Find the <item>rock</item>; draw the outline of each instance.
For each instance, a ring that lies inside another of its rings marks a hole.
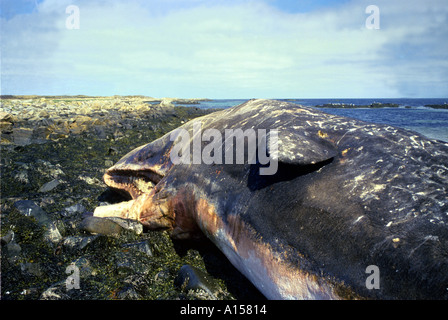
[[[50,219],[45,211],[38,206],[34,201],[28,200],[21,200],[14,203],[14,205],[19,211],[21,213],[26,216],[30,216],[35,218],[38,224],[46,227],[47,229],[45,236],[47,239],[54,243],[59,242],[62,238],[62,237],[54,223]]]
[[[113,161],[108,159],[109,160],[105,160],[105,164],[104,162],[105,167],[109,167],[113,166],[114,162]]]
[[[128,286],[122,290],[117,294],[117,298],[121,300],[139,300],[143,298],[137,293],[137,292],[135,288],[131,286]]]
[[[40,264],[38,263],[21,263],[20,266],[22,273],[23,274],[28,276],[31,275],[39,277],[43,275]]]
[[[148,289],[155,285],[151,281],[146,274],[131,274],[125,278],[123,282],[124,286],[122,290],[117,293],[116,298],[120,299],[133,300],[140,300],[146,298],[141,294],[148,291]]]
[[[88,130],[88,126],[84,125],[78,125],[78,123],[74,123],[70,125],[70,133],[76,135],[81,133],[87,130]]]
[[[161,107],[168,108],[172,108],[174,107],[173,103],[172,103],[174,99],[170,98],[163,98],[160,104],[158,105]]]
[[[64,210],[62,213],[63,216],[70,216],[76,213],[82,213],[86,211],[86,208],[80,203],[78,203],[69,207],[64,208]]]
[[[18,145],[23,146],[27,145],[31,143],[33,133],[33,129],[27,128],[13,128],[13,130],[14,144]]]
[[[14,262],[18,259],[20,254],[22,251],[22,249],[20,245],[13,241],[11,241],[4,247],[6,250],[8,259],[10,262]]]
[[[50,222],[47,226],[46,238],[52,242],[55,243],[59,242],[62,238],[62,237],[58,229],[53,222]]]
[[[0,144],[5,145],[9,145],[13,144],[12,139],[13,141],[13,138],[11,134],[3,135],[2,133],[2,136],[0,138]]]
[[[34,201],[30,200],[20,200],[16,202],[15,201],[14,205],[19,211],[22,214],[26,216],[30,216],[34,217],[39,224],[43,225],[47,224],[51,221],[45,211],[38,206]]]
[[[0,131],[3,133],[12,133],[13,125],[12,123],[5,121],[0,121]]]
[[[0,238],[0,242],[2,247],[2,250],[5,250],[7,259],[11,262],[15,262],[19,257],[19,253],[20,254],[22,250],[21,246],[14,241],[15,235],[15,233],[11,230],[9,230],[4,236]]]
[[[167,268],[158,272],[154,277],[153,281],[156,282],[162,283],[168,281],[170,278],[171,277],[170,272],[168,268]]]
[[[78,176],[78,180],[79,179],[90,185],[97,185],[101,186],[105,184],[98,179],[99,178],[94,177],[90,177],[82,175]]]
[[[35,127],[33,131],[33,143],[37,143],[41,144],[47,142],[47,135],[50,133],[46,126],[37,126],[39,127]]]
[[[13,123],[18,120],[14,117],[14,116],[7,112],[1,111],[0,112],[0,122],[4,122]]]
[[[114,139],[117,140],[122,139],[124,137],[124,133],[121,131],[117,129],[117,131],[116,129],[113,135]]]
[[[76,251],[81,250],[85,248],[98,239],[99,235],[95,235],[91,236],[70,236],[66,237],[63,241],[63,246],[68,249],[71,250]]]
[[[38,171],[42,176],[51,177],[54,179],[58,179],[60,183],[62,183],[61,179],[58,178],[65,174],[62,170],[60,164],[53,165],[53,164],[48,161],[41,160],[37,160],[36,162],[38,165],[37,171],[38,169]]]
[[[201,103],[199,101],[202,99],[176,99],[175,102],[178,106],[179,104],[192,105],[196,105]]]
[[[143,257],[136,254],[127,250],[123,250],[122,252],[117,252],[115,255],[116,270],[119,275],[145,274],[147,272],[148,268],[147,269],[148,260]]]
[[[90,216],[85,218],[81,222],[79,227],[83,230],[93,234],[101,234],[111,236],[118,236],[124,229],[117,223],[109,219]]]
[[[143,226],[140,222],[135,220],[125,219],[117,217],[108,217],[105,219],[108,219],[116,223],[126,230],[132,231],[136,234],[139,235],[143,233]]]
[[[74,266],[79,270],[79,274],[80,278],[86,278],[97,273],[95,271],[92,267],[89,259],[85,257],[79,257],[70,264]]]
[[[39,299],[42,300],[69,300],[70,296],[65,293],[66,291],[66,285],[64,280],[53,285],[42,293]]]
[[[16,180],[23,184],[27,184],[29,183],[28,172],[26,171],[19,171],[14,177]]]
[[[104,125],[98,125],[94,126],[94,132],[96,136],[96,138],[102,140],[106,140],[107,138],[106,130]]]
[[[140,242],[132,243],[123,245],[123,248],[128,248],[136,250],[141,252],[145,254],[150,257],[154,256],[153,255],[153,253],[147,241],[142,241]]]
[[[0,238],[0,243],[2,246],[7,244],[11,242],[14,238],[15,233],[11,230],[9,230],[5,235]]]
[[[46,110],[45,109],[41,110],[38,114],[38,117],[43,118],[49,118],[50,116],[49,112]]]
[[[117,148],[111,147],[109,147],[108,154],[109,155],[116,155],[118,152]]]
[[[216,296],[219,291],[219,287],[211,276],[196,268],[189,265],[185,265],[181,267],[175,280],[175,285],[186,291],[190,290],[201,289],[208,293],[212,299],[216,299]]]
[[[52,181],[46,183],[42,186],[41,187],[38,191],[39,192],[48,192],[56,188],[60,183],[57,179],[53,179]]]
[[[424,106],[427,107],[437,109],[448,109],[448,105],[446,102],[443,104],[430,104]]]
[[[39,290],[38,288],[33,288],[33,287],[31,288],[27,288],[22,290],[21,294],[22,296],[26,296],[26,299],[28,299],[32,300],[33,298],[33,296],[38,298]]]
[[[92,123],[93,121],[94,120],[90,117],[85,115],[83,115],[75,118],[74,122],[75,122],[79,125],[88,125]]]
[[[41,200],[40,207],[49,205],[56,203],[55,202],[54,198],[50,197],[43,197]]]

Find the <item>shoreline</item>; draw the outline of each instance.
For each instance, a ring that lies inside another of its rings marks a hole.
[[[8,99],[2,97],[0,111],[1,146],[10,145],[18,145],[23,146],[33,143],[44,143],[48,141],[56,141],[87,132],[93,132],[102,139],[106,139],[110,137],[116,138],[121,136],[120,129],[127,129],[137,127],[139,122],[158,117],[165,114],[172,114],[178,106],[177,101],[194,106],[200,99],[185,99],[169,98],[157,99],[149,97],[137,96],[88,97],[84,96],[44,96],[40,97],[30,96],[23,96],[19,98],[15,97]],[[194,108],[192,112],[207,113],[211,111]]]
[[[195,111],[209,112],[239,104],[242,100],[227,99],[215,100],[200,98],[187,99],[181,98],[156,98],[138,95],[128,96],[109,96],[93,97],[82,95],[39,96],[35,95],[10,96],[2,95],[0,111],[0,147],[2,148],[8,145],[16,145],[23,146],[33,143],[42,143],[64,139],[72,135],[77,135],[90,131],[104,139],[109,137],[120,138],[120,128],[130,128],[138,126],[139,121],[166,113],[172,112],[174,108],[181,107],[191,108]],[[361,100],[359,105],[346,101],[323,103],[326,99],[315,101],[321,103],[311,107],[318,109],[336,110],[381,109],[420,109],[420,107],[405,107],[397,103],[377,102],[366,104]],[[433,110],[448,110],[448,105],[431,105]],[[297,100],[292,102],[309,106],[311,100]],[[294,99],[278,99],[280,100],[289,101]]]
[[[198,105],[202,102],[233,100],[238,101],[246,101],[251,99],[221,99],[199,98],[189,98],[167,97],[158,98],[142,95],[125,95],[103,96],[73,95],[0,95],[0,101],[15,100],[30,100],[41,99],[50,100],[56,102],[70,101],[75,102],[79,102],[92,100],[105,101],[117,99],[134,100],[140,100],[151,105],[163,104],[182,105]],[[351,100],[376,100],[374,99],[356,99],[352,98],[342,99],[338,98],[320,99],[280,98],[271,98],[274,100],[278,100],[292,102],[300,104],[300,100],[335,100],[335,102],[330,102],[322,104],[317,104],[312,107],[319,108],[330,108],[351,109],[372,108],[370,109],[391,108],[416,108],[408,105],[401,105],[395,102],[374,102],[367,104],[361,104],[338,102],[336,101]],[[443,104],[424,104],[422,107],[433,109],[443,109],[448,110],[448,103],[444,102]],[[377,100],[413,100],[413,98],[393,98],[389,99],[377,98]],[[444,98],[428,98],[428,100],[435,99],[446,99]],[[427,98],[415,98],[415,100]]]

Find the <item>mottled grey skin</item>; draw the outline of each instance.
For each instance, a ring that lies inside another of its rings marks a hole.
[[[129,153],[105,173],[105,180],[108,185],[131,194],[133,201],[117,205],[96,208],[96,216],[120,216],[138,220],[150,228],[170,228],[173,237],[188,238],[204,234],[216,244],[236,267],[252,281],[266,297],[273,299],[328,299],[361,298],[386,299],[448,299],[448,144],[426,138],[416,133],[384,125],[378,125],[328,114],[290,103],[267,100],[253,100],[244,104],[193,120],[201,121],[203,130],[210,128],[218,129],[224,135],[224,128],[252,128],[277,129],[279,134],[279,167],[275,176],[259,176],[259,165],[248,164],[194,165],[172,165],[169,156],[173,143],[168,135]],[[366,269],[370,264],[379,267],[380,289],[366,288]],[[193,121],[182,126],[191,131]],[[154,181],[154,189],[143,181]]]

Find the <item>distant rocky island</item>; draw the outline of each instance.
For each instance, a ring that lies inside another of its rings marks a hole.
[[[396,108],[400,107],[400,105],[395,103],[385,103],[375,102],[371,104],[365,105],[359,105],[352,103],[341,103],[335,102],[337,103],[326,103],[321,105],[317,105],[314,107],[319,108],[345,108],[349,109],[362,108],[369,108],[373,109],[386,108]],[[425,105],[425,107],[436,109],[448,109],[448,103],[443,103],[445,104],[433,104]],[[405,106],[405,108],[412,108],[409,106]]]
[[[436,104],[424,105],[427,107],[435,109],[448,109],[448,104],[446,103],[442,104]]]
[[[374,102],[374,103],[367,105],[358,105],[351,103],[326,103],[322,105],[318,105],[314,107],[321,108],[395,108],[399,107],[399,105],[394,103],[380,103]]]
[[[142,100],[147,103],[155,104],[160,103],[163,101],[176,104],[198,104],[202,101],[209,101],[212,99],[202,98],[193,98],[189,99],[181,98],[157,98],[141,95],[127,95],[123,96],[119,95],[109,96],[98,96],[76,95],[51,95],[47,96],[33,95],[0,95],[1,100],[23,100],[42,99],[58,101],[71,101],[94,100],[110,100],[114,99],[127,100]]]

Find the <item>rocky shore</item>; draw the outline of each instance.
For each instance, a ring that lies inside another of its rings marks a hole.
[[[108,190],[102,179],[104,171],[129,151],[161,136],[189,120],[213,111],[194,108],[194,100],[174,99],[153,99],[146,97],[77,97],[2,97],[0,113],[1,225],[0,231],[1,247],[1,299],[11,300],[34,299],[263,299],[261,295],[226,259],[215,246],[206,240],[195,242],[172,241],[166,231],[145,231],[140,223],[119,219],[100,219],[92,216],[93,209],[101,204],[118,201],[119,196]],[[193,106],[179,107],[180,103]]]
[[[198,103],[199,99],[180,99],[170,98],[158,99],[140,96],[119,97],[115,96],[111,97],[59,96],[44,97],[26,96],[11,96],[7,99],[2,95],[0,114],[1,144],[26,145],[32,143],[42,143],[48,141],[57,141],[72,135],[77,135],[88,131],[92,131],[101,138],[108,138],[107,134],[113,134],[116,139],[121,128],[130,129],[138,125],[138,121],[159,116],[164,113],[172,111],[174,107],[182,104],[189,105]],[[115,128],[114,132],[105,132],[111,127]]]

